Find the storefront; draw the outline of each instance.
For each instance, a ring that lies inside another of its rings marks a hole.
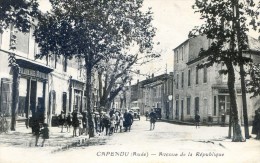
[[[31,117],[34,116],[38,116],[43,122],[46,118],[46,109],[47,105],[46,103],[48,98],[47,89],[48,75],[53,69],[26,59],[17,59],[17,61],[16,61],[20,68],[19,75],[20,73],[19,84],[19,95],[18,112],[17,110],[18,117],[26,118],[27,120]]]

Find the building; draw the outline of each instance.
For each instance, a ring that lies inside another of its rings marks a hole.
[[[19,74],[18,81],[19,85],[18,92],[19,99],[17,113],[19,119],[29,119],[33,114],[37,113],[45,117],[44,121],[51,124],[52,116],[56,116],[61,113],[62,109],[66,113],[70,112],[74,110],[82,111],[86,110],[85,84],[85,72],[82,61],[75,58],[68,60],[66,57],[53,55],[40,59],[36,59],[36,54],[39,54],[40,49],[34,39],[33,32],[35,25],[33,25],[28,33],[24,33],[17,31],[12,27],[6,30],[2,33],[0,33],[0,77],[1,81],[0,96],[0,110],[1,114],[11,115],[13,71],[8,65],[8,59],[10,52],[15,53],[16,58],[16,62],[19,66]],[[16,51],[10,51],[11,35],[16,35]],[[95,91],[93,96],[96,96]]]
[[[211,67],[199,69],[198,70],[197,65],[204,62],[207,58],[199,58],[198,55],[201,48],[208,49],[211,43],[211,41],[204,36],[197,36],[199,37],[188,39],[174,49],[174,90],[173,103],[174,119],[184,121],[193,121],[196,112],[199,112],[202,121],[206,123],[208,116],[212,116],[214,123],[220,123],[221,119],[220,120],[221,115],[225,115],[226,124],[229,120],[230,106],[230,99],[227,84],[227,75],[221,75],[217,72],[225,67],[219,64],[215,64]],[[252,38],[249,38],[249,51],[243,53],[254,59],[255,62],[259,63],[260,59],[260,45],[258,41]],[[237,99],[239,111],[239,116],[243,122],[242,113],[242,106],[241,87],[239,77],[239,68],[235,66],[236,74],[236,79]],[[254,98],[250,100],[250,95],[247,95],[248,115],[249,121],[252,121],[254,113],[254,109],[260,106],[260,99]]]
[[[172,118],[172,101],[171,103],[173,93],[172,92],[172,87],[173,73],[169,73],[171,74],[163,74],[156,76],[152,75],[151,77],[141,81],[138,80],[136,84],[131,86],[131,107],[139,107],[141,115],[144,115],[146,111],[150,111],[153,108],[160,108],[162,112],[162,118]]]

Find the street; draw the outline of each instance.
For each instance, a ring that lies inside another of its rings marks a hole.
[[[154,130],[150,131],[149,121],[147,121],[142,116],[141,121],[135,120],[131,132],[116,133],[111,136],[105,136],[102,134],[96,138],[92,138],[78,146],[52,153],[54,147],[29,147],[1,146],[0,151],[0,162],[17,162],[21,163],[38,162],[61,162],[65,163],[70,162],[119,162],[210,162],[259,162],[260,146],[260,142],[252,138],[246,142],[236,143],[231,142],[231,140],[225,138],[228,131],[228,127],[210,126],[201,126],[197,129],[193,126],[176,125],[165,122],[157,122]]]

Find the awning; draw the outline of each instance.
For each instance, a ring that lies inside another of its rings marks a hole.
[[[49,73],[53,71],[53,68],[51,68],[41,63],[31,60],[30,60],[26,58],[22,58],[17,56],[16,58],[16,62],[20,67],[29,69],[36,70],[40,72],[47,73]]]

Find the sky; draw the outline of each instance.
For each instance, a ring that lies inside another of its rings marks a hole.
[[[187,39],[189,31],[195,26],[201,24],[199,23],[200,19],[198,14],[194,14],[194,9],[193,11],[192,6],[195,0],[144,0],[144,4],[143,8],[145,10],[151,7],[154,16],[153,25],[157,28],[156,35],[154,39],[155,42],[160,42],[160,44],[155,46],[155,51],[161,53],[161,57],[146,65],[138,68],[141,74],[145,74],[150,75],[154,72],[154,75],[159,75],[166,72],[168,73],[173,71],[173,52],[172,50]],[[50,6],[48,0],[41,0],[40,9],[43,11],[49,10]],[[138,79],[136,78],[140,78],[140,80],[144,79],[148,76],[139,75],[138,77],[134,77],[134,81]]]

